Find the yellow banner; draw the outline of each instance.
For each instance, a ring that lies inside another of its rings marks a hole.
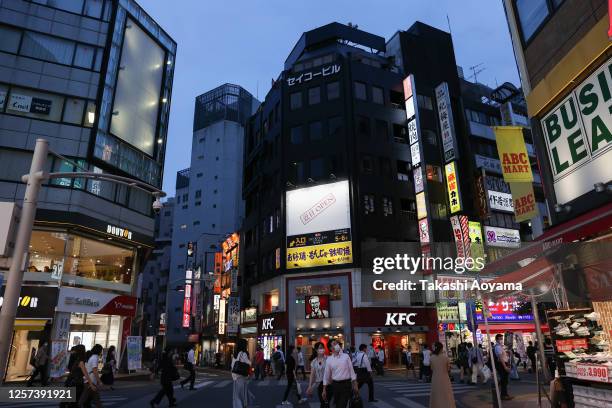
[[[526,183],[510,183],[510,187],[514,204],[515,218],[517,223],[528,220],[537,216],[539,212],[536,202],[532,183]]]
[[[417,217],[419,220],[423,218],[427,217],[427,209],[425,197],[425,192],[421,192],[417,194],[416,195]]]
[[[287,269],[327,266],[350,263],[352,262],[352,241],[339,242],[326,244],[306,246],[302,247],[287,248],[287,260],[286,265]]]
[[[450,210],[451,214],[461,211],[461,199],[459,187],[459,182],[457,177],[456,166],[454,161],[445,165],[445,171],[448,194],[449,198]]]
[[[527,152],[521,127],[511,126],[504,126],[500,127],[493,127],[496,137],[497,147],[502,169],[504,180],[507,182],[532,182],[533,178],[531,170],[529,158]]]
[[[482,230],[480,222],[474,221],[469,221],[469,234],[471,251],[471,255],[473,259],[481,258],[483,261],[485,256],[484,249]],[[475,264],[474,267],[470,270],[474,271],[482,269]]]

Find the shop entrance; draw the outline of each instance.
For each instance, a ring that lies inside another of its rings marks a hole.
[[[379,345],[383,348],[385,355],[385,367],[390,368],[398,368],[403,367],[402,352],[408,347],[410,347],[413,359],[413,362],[416,366],[419,362],[418,359],[418,355],[421,345],[426,343],[426,333],[399,333],[387,334],[377,333],[373,335],[371,344],[377,352]]]
[[[41,343],[42,345],[41,338],[43,331],[17,330],[13,332],[13,337],[11,345],[8,367],[7,368],[6,381],[16,381],[25,380],[31,373],[33,368],[30,364],[30,359],[33,348],[36,351]]]
[[[69,348],[82,343],[88,351],[96,344],[100,344],[105,349],[113,345],[119,350],[121,317],[117,316],[92,314],[72,313],[70,321]]]

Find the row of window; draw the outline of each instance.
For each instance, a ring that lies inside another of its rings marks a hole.
[[[321,157],[312,159],[308,161],[301,161],[295,162],[290,165],[288,177],[289,181],[296,185],[302,184],[310,178],[316,181],[329,178],[332,174],[337,175],[344,170],[342,159],[338,156],[330,156],[328,157]]]
[[[355,99],[366,101],[370,101],[375,104],[386,105],[385,89],[381,87],[373,85],[369,87],[369,93],[367,84],[359,81],[353,81],[353,91]],[[402,92],[391,90],[389,90],[388,102],[394,107],[404,109],[404,97]]]
[[[497,116],[487,115],[486,113],[469,109],[466,109],[465,111],[467,119],[471,121],[479,123],[486,126],[500,126],[500,120]]]
[[[68,97],[62,95],[0,84],[0,113],[5,113],[37,119],[89,127],[93,126],[95,119],[96,106],[93,101],[80,98]]]
[[[364,174],[378,174],[384,178],[389,179],[394,179],[393,171],[390,158],[384,157],[379,157],[377,161],[375,157],[369,155],[363,155],[361,159],[361,172]],[[401,181],[410,181],[410,173],[411,167],[408,161],[398,160],[396,162],[396,169],[397,179]],[[374,170],[378,161],[378,171]]]
[[[373,215],[379,212],[384,217],[389,217],[394,215],[394,203],[395,199],[391,197],[385,196],[380,197],[380,201],[376,200],[376,195],[367,193],[362,195],[363,213],[365,215]],[[406,199],[400,199],[400,214],[405,215],[413,219],[416,217],[416,204],[414,200]]]
[[[328,83],[324,86],[325,90],[325,96],[327,101],[338,99],[340,96],[340,85],[338,81]],[[317,86],[307,89],[307,105],[315,105],[321,103],[322,99],[321,90],[321,86]],[[292,92],[290,96],[290,110],[296,110],[302,108],[304,105],[304,96],[302,91]]]
[[[62,10],[73,13],[107,21],[109,21],[112,9],[112,0],[34,0],[30,0],[31,2]]]
[[[103,48],[98,47],[56,37],[31,31],[26,31],[16,28],[4,25],[0,25],[0,51],[37,59],[54,63],[96,71],[100,71],[103,55]]]
[[[515,0],[515,4],[522,33],[523,41],[528,42],[535,33],[549,16],[560,7],[564,0]]]

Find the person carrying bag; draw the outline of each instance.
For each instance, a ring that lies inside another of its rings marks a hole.
[[[248,384],[248,380],[250,373],[251,363],[247,349],[247,341],[244,339],[239,339],[234,353],[232,357],[231,369],[233,384],[232,408],[247,408],[249,401]]]

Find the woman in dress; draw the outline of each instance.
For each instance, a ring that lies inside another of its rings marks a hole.
[[[439,342],[434,343],[434,349],[430,361],[430,367],[432,371],[431,391],[429,408],[455,408],[455,402],[452,388],[448,373],[450,369],[450,361],[443,351],[443,345]]]

